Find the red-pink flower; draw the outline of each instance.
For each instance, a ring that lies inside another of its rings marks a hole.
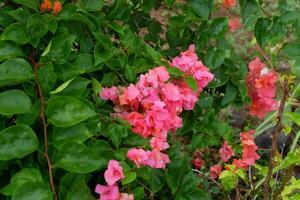
[[[100,93],[100,97],[105,100],[110,100],[114,101],[116,100],[118,96],[117,95],[117,87],[114,86],[110,88],[102,88],[101,92]]]
[[[215,179],[219,177],[221,173],[222,169],[222,166],[217,164],[218,165],[211,166],[210,169],[210,177],[213,179]]]
[[[223,162],[227,162],[234,154],[234,153],[231,146],[227,144],[227,141],[225,141],[219,151],[220,156]]]
[[[151,147],[156,149],[160,151],[163,150],[167,149],[169,148],[169,144],[165,141],[164,142],[161,138],[153,137],[152,138],[150,141],[150,143]]]
[[[198,88],[196,92],[191,89],[183,78],[169,80],[170,76],[167,69],[162,66],[157,67],[148,71],[147,73],[140,75],[139,81],[135,84],[131,84],[127,87],[122,87],[104,88],[100,94],[101,98],[108,100],[112,100],[115,105],[114,109],[115,113],[110,116],[120,117],[128,121],[131,126],[133,131],[145,138],[154,137],[151,142],[152,151],[147,151],[140,149],[132,149],[127,153],[128,158],[136,163],[138,167],[142,164],[156,168],[164,168],[166,164],[170,162],[168,156],[160,151],[168,148],[167,135],[170,132],[175,132],[178,128],[182,127],[182,118],[179,116],[183,109],[192,110],[198,98],[198,96],[205,86],[213,79],[213,75],[209,71],[198,58],[194,45],[190,45],[189,49],[173,59],[171,67],[176,67],[184,72],[184,77],[193,76],[196,81]]]
[[[128,159],[132,161],[136,164],[138,168],[142,165],[146,165],[144,164],[148,161],[149,157],[149,154],[150,156],[151,152],[143,150],[144,149],[130,149],[127,153],[127,155]]]
[[[96,193],[100,194],[100,196],[99,200],[119,200],[120,196],[119,189],[117,185],[110,185],[106,186],[98,184],[97,183],[95,190]]]
[[[263,119],[268,112],[276,110],[278,107],[277,101],[275,100],[276,92],[276,83],[278,79],[277,73],[274,71],[270,71],[266,68],[265,64],[260,61],[258,57],[257,57],[249,63],[249,72],[246,81],[247,86],[248,90],[248,94],[252,102],[250,106],[250,113],[252,116],[256,116],[260,119]]]
[[[229,18],[229,30],[230,32],[234,32],[238,30],[239,29],[241,25],[239,19],[240,18]]]
[[[227,8],[228,8],[232,7],[236,5],[236,0],[223,0],[223,6]]]
[[[149,158],[145,164],[153,168],[158,168],[156,169],[162,168],[164,169],[166,165],[167,164],[171,161],[170,160],[167,154],[165,154],[156,149],[153,149],[151,152],[151,154],[149,154]]]
[[[104,175],[105,179],[108,184],[109,185],[113,185],[118,181],[126,177],[124,176],[123,171],[123,170],[118,161],[114,160],[110,160],[108,165],[108,169],[105,171]]]
[[[255,131],[253,130],[251,130],[247,132],[242,132],[240,135],[243,146],[243,151],[242,160],[244,164],[249,165],[254,165],[255,163],[260,157],[256,152],[257,148],[258,149],[254,141],[253,133],[254,135]]]
[[[117,200],[134,200],[134,198],[133,194],[121,193],[120,196],[121,197]]]
[[[243,160],[239,159],[233,159],[233,160],[232,164],[236,166],[237,169],[242,168],[246,170],[247,170],[247,166],[248,168],[247,164],[244,163]]]
[[[204,162],[204,160],[200,157],[196,157],[198,158],[194,158],[192,161],[193,166],[194,164],[195,169],[199,169],[203,166]]]

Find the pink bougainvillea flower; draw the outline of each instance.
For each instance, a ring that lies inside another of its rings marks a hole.
[[[114,160],[110,160],[108,164],[108,168],[105,172],[104,175],[105,179],[108,184],[109,185],[113,185],[118,181],[126,177],[124,176],[123,171],[123,170],[118,161]]]
[[[220,156],[223,162],[227,162],[234,154],[234,153],[231,146],[227,144],[227,141],[225,141],[219,151]]]
[[[234,32],[238,30],[241,26],[239,19],[240,18],[229,18],[229,30],[230,32]]]
[[[121,193],[120,196],[119,200],[134,200],[134,195],[133,194]]]
[[[223,6],[227,8],[228,8],[232,7],[236,5],[236,0],[223,0]]]
[[[192,164],[194,165],[195,169],[200,169],[203,165],[205,163],[203,159],[201,157],[197,157],[192,160]]]
[[[167,149],[169,148],[169,144],[165,141],[164,142],[161,138],[153,137],[152,138],[150,141],[150,143],[151,147],[156,149],[160,151],[163,150]]]
[[[242,168],[247,170],[247,166],[248,168],[247,164],[244,163],[243,160],[239,159],[233,159],[233,160],[232,164],[236,166],[236,169]]]
[[[171,79],[168,71],[166,67],[160,66],[150,70],[147,73],[140,75],[139,81],[135,84],[131,84],[127,87],[121,87],[103,88],[100,94],[101,99],[110,100],[115,104],[114,109],[115,113],[110,116],[119,117],[129,122],[134,132],[145,138],[152,138],[150,142],[153,151],[148,151],[141,149],[130,149],[127,156],[131,161],[135,162],[137,166],[146,165],[155,168],[165,168],[166,164],[170,162],[168,155],[161,152],[169,147],[167,140],[167,134],[170,132],[175,132],[178,128],[182,127],[182,119],[179,115],[184,110],[192,110],[197,100],[200,93],[203,89],[213,78],[213,74],[210,73],[208,68],[198,59],[194,45],[190,45],[187,51],[183,52],[172,60],[171,67],[175,67],[179,69],[183,72],[183,78],[175,79]],[[188,76],[192,76],[196,81],[198,87],[198,91],[193,91],[183,79]]]
[[[196,53],[195,52],[195,47],[194,45],[190,45],[188,50],[186,51],[181,53],[180,56],[176,57],[172,60],[172,66],[179,68],[181,71],[186,72],[190,71],[193,66],[195,66],[195,63],[198,59],[198,57]]]
[[[145,164],[153,168],[158,168],[156,169],[162,168],[164,169],[166,165],[167,164],[171,161],[170,160],[167,154],[165,154],[156,149],[153,149],[149,155],[149,159],[147,160]]]
[[[118,96],[117,95],[117,87],[114,86],[110,88],[102,88],[101,92],[100,93],[100,97],[105,100],[110,100],[114,101],[116,100]]]
[[[215,179],[219,177],[221,173],[222,169],[222,166],[217,164],[218,165],[211,166],[210,169],[210,177],[213,179]]]
[[[148,151],[146,151],[142,149],[130,149],[127,153],[127,155],[128,159],[132,161],[136,164],[138,168],[142,165],[144,165],[149,159],[150,152]]]
[[[253,130],[249,130],[251,131],[243,132],[240,135],[243,146],[243,152],[242,159],[243,163],[249,166],[250,165],[254,165],[255,163],[260,157],[256,152],[256,150],[259,148],[255,145],[253,134],[256,132]]]
[[[251,100],[250,111],[250,115],[255,116],[262,120],[266,114],[271,111],[278,109],[278,104],[275,99],[276,95],[276,83],[278,79],[278,74],[274,71],[270,71],[266,68],[265,64],[260,61],[258,57],[257,57],[249,63],[249,72],[246,79],[246,83],[248,90],[248,94]]]
[[[100,196],[99,200],[119,200],[120,196],[119,189],[117,185],[110,185],[106,186],[98,184],[97,183],[95,190],[96,193],[100,194]]]

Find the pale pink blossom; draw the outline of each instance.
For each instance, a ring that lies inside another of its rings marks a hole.
[[[95,190],[96,193],[100,194],[100,198],[97,200],[118,200],[120,197],[119,189],[117,185],[110,185],[106,186],[98,184],[97,183]]]
[[[108,168],[105,172],[104,175],[105,179],[108,184],[109,185],[113,185],[118,181],[126,177],[124,176],[123,171],[123,170],[118,161],[114,160],[110,160],[108,164]]]

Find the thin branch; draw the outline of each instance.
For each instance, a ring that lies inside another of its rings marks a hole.
[[[275,69],[270,59],[266,53],[264,51],[259,45],[260,44],[256,43],[256,48],[258,51],[264,58],[272,69]]]
[[[51,161],[49,157],[48,150],[48,134],[47,125],[45,117],[44,108],[44,103],[45,105],[42,89],[38,81],[37,72],[38,64],[34,59],[34,53],[32,53],[29,58],[29,60],[34,67],[34,74],[35,82],[37,90],[38,95],[40,100],[40,112],[39,116],[42,122],[43,128],[45,148],[44,150],[44,154],[43,154],[47,162],[48,168],[49,179],[51,190],[52,191],[54,200],[57,200],[57,195],[53,179],[52,166]]]
[[[272,146],[270,154],[269,162],[268,167],[268,171],[264,184],[264,200],[268,200],[269,192],[269,185],[271,177],[272,177],[274,165],[274,159],[276,151],[277,143],[279,135],[282,129],[282,120],[284,109],[288,94],[289,90],[288,86],[288,82],[286,78],[284,80],[282,91],[283,91],[282,94],[279,109],[277,115],[276,122],[277,122],[274,133],[273,132],[272,139]]]

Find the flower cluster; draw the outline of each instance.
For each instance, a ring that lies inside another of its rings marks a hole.
[[[256,116],[260,119],[263,119],[267,112],[276,110],[278,107],[277,101],[274,99],[276,96],[276,82],[278,79],[277,73],[274,71],[269,72],[264,63],[263,64],[257,56],[256,58],[249,63],[249,71],[248,75],[246,79],[246,83],[248,88],[248,94],[252,100],[252,104],[250,106],[250,113],[252,116]]]
[[[123,175],[123,170],[118,161],[112,160],[110,160],[108,165],[108,169],[105,171],[104,176],[106,183],[107,181],[107,186],[98,184],[96,186],[95,192],[99,194],[100,194],[100,196],[99,200],[134,200],[134,198],[133,194],[121,193],[119,193],[119,189],[117,185],[118,181],[125,178],[124,173]]]
[[[260,157],[256,152],[258,148],[257,147],[254,141],[254,139],[253,135],[255,132],[254,130],[250,130],[246,132],[242,132],[240,135],[240,139],[242,143],[243,147],[243,150],[242,159],[233,159],[232,165],[235,165],[235,170],[238,169],[243,169],[247,170],[249,165],[250,166],[255,164],[255,163]],[[233,155],[234,157],[234,152],[232,149],[232,147],[227,144],[226,140],[221,148],[220,147],[219,153],[221,158],[223,162],[227,162]],[[222,166],[219,164],[210,167],[210,174],[211,178],[215,179],[220,175],[222,171]]]
[[[105,100],[111,100],[115,105],[114,109],[115,113],[114,115],[122,118],[128,121],[132,127],[133,131],[145,138],[151,137],[150,144],[153,150],[149,151],[135,148],[129,150],[127,156],[131,161],[135,162],[137,166],[146,165],[155,168],[165,168],[166,164],[170,162],[168,155],[162,152],[168,148],[167,137],[168,132],[174,131],[178,128],[182,127],[182,120],[179,116],[183,109],[188,110],[192,110],[198,98],[198,96],[205,86],[213,79],[213,75],[209,72],[208,68],[203,65],[196,54],[194,45],[190,45],[189,49],[173,59],[171,63],[171,67],[175,67],[183,72],[183,77],[180,79],[171,78],[166,67],[162,66],[149,70],[148,73],[140,75],[139,81],[135,84],[131,84],[127,87],[119,87],[103,88],[100,93],[100,97]],[[197,91],[194,91],[183,79],[190,76],[194,77],[197,84]]]
[[[46,11],[51,12],[52,9],[52,13],[55,15],[59,13],[62,9],[62,5],[60,1],[59,0],[55,0],[54,5],[53,3],[53,7],[52,8],[52,4],[51,0],[44,0],[42,4],[40,5],[40,9],[43,13],[44,12]]]
[[[223,6],[227,8],[228,8],[232,7],[236,5],[236,0],[223,0]]]

